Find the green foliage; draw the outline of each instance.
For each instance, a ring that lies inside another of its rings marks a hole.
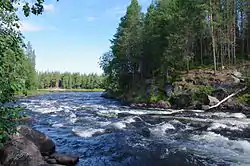
[[[2,147],[4,142],[8,140],[10,135],[15,132],[16,132],[16,126],[17,124],[15,120],[22,117],[20,114],[21,108],[19,107],[15,107],[1,106],[0,109],[0,150]]]
[[[57,72],[39,72],[38,75],[39,89],[55,88],[70,89],[103,89],[104,87],[104,77],[100,75],[94,74],[89,74],[71,73],[67,72],[63,73]]]
[[[166,83],[173,83],[181,80],[179,71],[188,71],[191,69],[204,67],[214,69],[235,63],[238,54],[249,55],[249,46],[247,42],[246,37],[250,29],[249,19],[243,19],[250,17],[247,7],[243,5],[243,1],[189,0],[165,0],[153,1],[145,14],[141,12],[141,8],[137,0],[131,0],[126,13],[121,19],[116,33],[111,41],[111,49],[100,58],[100,63],[105,75],[105,84],[110,91],[118,92],[124,95],[134,92],[138,92],[138,84],[142,85],[148,80],[155,80],[156,84],[160,79],[159,89],[164,89]],[[209,88],[202,88],[196,95],[197,98],[205,94],[209,93]],[[158,100],[155,95],[152,100]],[[235,15],[235,10],[237,10],[238,15]]]
[[[7,0],[0,2],[0,17],[1,21],[0,30],[0,148],[5,141],[10,137],[8,136],[15,132],[16,126],[17,124],[15,120],[20,117],[19,113],[20,113],[22,109],[18,107],[10,106],[11,102],[15,101],[16,94],[23,92],[36,86],[34,78],[29,74],[33,73],[35,76],[35,66],[31,63],[36,60],[33,58],[31,62],[29,55],[25,53],[25,49],[23,46],[24,44],[22,36],[18,30],[19,27],[17,23],[19,20],[16,14],[16,8],[14,7],[14,3],[19,1],[11,1]]]
[[[250,94],[249,93],[247,94],[242,95],[237,98],[239,101],[244,102],[248,104],[250,104]]]
[[[193,101],[197,101],[204,102],[202,101],[207,95],[211,95],[214,89],[213,87],[209,86],[200,85],[196,85],[194,86],[196,87],[191,89],[195,92],[192,94],[192,97]]]
[[[151,103],[152,103],[162,100],[162,96],[158,94],[155,94],[151,95],[148,101]]]
[[[16,10],[15,4],[16,5],[22,6],[23,14],[27,17],[31,14],[38,15],[42,14],[44,10],[44,8],[43,6],[45,1],[43,0],[37,0],[30,2],[32,1],[24,0],[4,0],[0,1],[0,9],[1,11],[5,11],[12,12]],[[60,0],[56,0],[58,1]]]

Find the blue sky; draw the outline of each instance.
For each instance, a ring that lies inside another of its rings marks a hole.
[[[125,14],[127,5],[130,3],[130,0],[61,0],[57,3],[56,0],[47,0],[45,6],[45,11],[43,15],[37,16],[32,16],[28,18],[21,17],[22,27],[21,29],[25,37],[25,41],[31,41],[32,45],[36,52],[36,68],[40,71],[63,71],[87,73],[96,73],[101,74],[102,72],[98,65],[99,57],[109,49],[110,44],[109,39],[111,39],[115,32],[119,22],[120,17]],[[144,12],[151,1],[151,0],[138,0],[142,6]]]

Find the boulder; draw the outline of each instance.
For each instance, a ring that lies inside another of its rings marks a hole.
[[[176,108],[181,109],[186,108],[190,106],[191,106],[192,102],[192,95],[187,93],[188,94],[181,94],[174,96],[171,100],[171,104]]]
[[[57,164],[57,163],[56,159],[52,159],[50,158],[46,160],[47,163],[52,164]]]
[[[79,161],[79,157],[76,157],[68,155],[56,153],[53,154],[49,157],[56,159],[57,163],[60,164],[70,166],[76,165]]]
[[[133,108],[143,108],[147,107],[147,104],[145,103],[134,103],[130,104],[130,107]]]
[[[31,128],[32,127],[24,126],[19,126],[18,128],[18,132],[26,138],[32,142],[37,146],[40,151],[42,155],[47,155],[51,154],[55,152],[55,143],[49,138],[44,134],[41,132]]]
[[[207,95],[204,101],[204,104],[207,105],[212,106],[218,104],[220,101],[215,97],[208,95]]]
[[[222,100],[228,96],[229,94],[226,92],[227,91],[221,88],[219,89],[217,89],[212,92],[212,96],[213,96],[219,100],[221,101]]]
[[[157,102],[158,107],[160,108],[169,109],[171,106],[170,102],[161,100],[162,101]]]
[[[38,166],[44,164],[45,164],[45,162],[42,157],[40,152],[36,145],[25,137],[20,134],[16,133],[18,134],[13,135],[10,141],[7,142],[2,150],[1,149],[0,156],[0,164],[1,162],[3,166]]]
[[[166,84],[165,87],[165,92],[167,96],[171,96],[173,94],[174,90],[174,86],[171,84]]]
[[[248,110],[249,112],[249,108],[248,108],[241,103],[235,100],[231,99],[230,99],[224,103],[220,106],[220,109],[228,111],[232,111],[239,112],[246,111]]]
[[[239,71],[234,71],[232,77],[234,79],[234,83],[240,83],[242,77],[242,73],[238,72]]]

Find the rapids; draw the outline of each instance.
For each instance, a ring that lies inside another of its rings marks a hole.
[[[101,93],[93,92],[89,93],[85,92],[68,92],[66,93],[56,93],[20,99],[19,103],[27,108],[25,112],[34,118],[33,127],[43,132],[53,139],[57,145],[57,151],[80,156],[80,161],[77,166],[123,166],[127,165],[136,166],[204,166],[210,165],[229,166],[250,166],[250,116],[241,113],[213,112],[204,112],[200,110],[158,110],[150,109],[146,110],[136,109],[132,109],[119,101],[101,98]]]

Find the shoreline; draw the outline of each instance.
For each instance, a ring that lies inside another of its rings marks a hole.
[[[96,89],[98,88],[90,89],[69,89],[55,88],[50,88],[46,89],[38,89],[38,91],[51,92],[103,92],[106,90],[104,89]]]
[[[19,98],[23,98],[37,96],[41,95],[54,93],[65,92],[105,92],[105,89],[66,89],[54,88],[50,88],[48,89],[43,89],[31,90],[27,91],[27,94],[17,94],[16,97]]]
[[[200,110],[208,112],[208,111],[213,112],[213,111],[232,112],[234,113],[239,112],[246,113],[250,113],[250,105],[242,101],[239,101],[238,96],[231,98],[224,102],[219,106],[211,109],[208,109],[208,107],[213,107],[211,106],[216,105],[215,103],[211,105],[210,106],[211,103],[206,104],[202,103],[200,103],[196,100],[194,100],[188,105],[180,107],[179,106],[174,104],[168,100],[162,100],[150,102],[146,100],[140,101],[139,102],[132,99],[127,99],[123,97],[113,95],[105,91],[102,95],[103,98],[117,100],[124,103],[130,107],[134,109],[161,109],[165,110],[172,109],[196,110]],[[187,95],[186,93],[182,93],[181,95],[180,93],[180,97]],[[216,99],[217,98],[212,96],[208,95],[207,96],[211,97]],[[177,100],[182,100],[182,98],[177,98]],[[240,96],[244,96],[246,94],[244,94]],[[222,100],[218,100],[219,102]]]

